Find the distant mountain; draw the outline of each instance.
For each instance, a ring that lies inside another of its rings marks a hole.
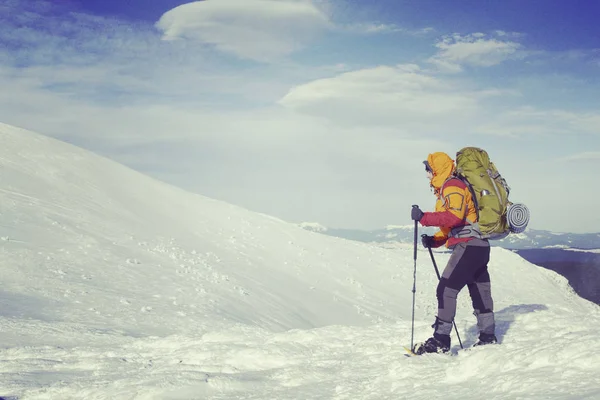
[[[563,248],[596,249],[600,248],[600,233],[586,233],[582,234],[570,233],[560,233],[543,230],[528,229],[522,234],[511,234],[506,239],[491,241],[493,246],[516,250],[538,248]],[[385,243],[390,242],[413,243],[414,237],[414,225],[390,225],[382,229],[370,230],[347,229],[329,228],[317,223],[302,223],[298,225],[304,229],[328,235],[363,242]],[[425,227],[419,227],[419,234],[433,234],[437,228]]]
[[[572,233],[561,233],[542,230],[527,229],[524,233],[520,234],[510,235],[506,238],[497,242],[497,245],[505,248],[512,249],[550,248],[565,248],[588,249],[596,249],[600,248],[600,233],[586,233],[582,234]]]
[[[515,250],[515,252],[526,260],[532,263],[554,271],[568,279],[569,283],[578,295],[599,305],[600,305],[600,250],[588,250],[574,249],[570,248],[566,249],[553,247],[554,248],[532,249]]]

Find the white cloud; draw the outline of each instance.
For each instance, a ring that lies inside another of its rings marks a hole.
[[[510,88],[479,87],[469,88],[469,81],[454,79],[446,75],[437,76],[427,72],[414,65],[401,65],[395,67],[383,66],[341,73],[333,77],[320,79],[294,87],[278,102],[286,108],[323,119],[338,126],[349,127],[357,126],[370,129],[377,127],[393,129],[396,135],[423,135],[440,138],[448,134],[504,137],[513,139],[561,137],[566,134],[577,135],[599,136],[600,113],[537,108],[531,106],[521,107],[512,104],[516,101],[522,103],[525,99],[520,91]]]
[[[436,31],[435,28],[431,27],[427,27],[425,28],[419,29],[413,32],[417,35],[423,35],[432,33]]]
[[[483,33],[476,33],[464,36],[457,34],[445,37],[435,45],[439,50],[437,54],[429,59],[429,62],[437,66],[443,71],[454,73],[462,70],[462,66],[466,65],[482,67],[489,67],[500,63],[517,55],[522,46],[516,42],[503,40],[503,39],[487,38]],[[499,36],[502,38],[507,34],[503,32]]]
[[[583,152],[571,155],[563,158],[564,161],[570,161],[574,162],[581,161],[600,161],[600,151],[590,151],[586,152]]]
[[[360,124],[365,125],[395,125],[405,129],[416,124],[429,124],[432,118],[464,118],[477,108],[477,98],[456,87],[450,83],[424,73],[415,65],[401,65],[394,67],[383,66],[344,73],[332,78],[321,79],[293,88],[279,102],[285,107],[330,120],[346,125]]]
[[[420,29],[408,29],[395,24],[375,23],[370,22],[366,23],[358,23],[347,25],[340,25],[336,27],[336,29],[347,32],[363,34],[379,34],[400,33],[412,36],[421,36],[429,34],[435,31],[434,28],[429,27]]]
[[[189,39],[212,45],[220,51],[246,59],[268,61],[282,57],[302,48],[318,35],[322,30],[328,27],[330,23],[327,16],[309,1],[291,0],[206,0],[180,6],[164,14],[156,25],[164,34],[166,40],[181,39]]]
[[[541,131],[546,134],[583,134],[600,136],[600,113],[596,112],[586,112],[584,111],[576,112],[557,109],[539,109],[531,106],[527,106],[508,111],[504,114],[505,120],[540,127]]]
[[[497,30],[493,32],[495,33],[494,34],[499,37],[510,38],[515,38],[513,39],[521,38],[525,36],[523,33],[517,32],[509,32],[501,30]],[[482,34],[482,38],[486,35]]]
[[[600,124],[600,113],[585,111],[568,111],[557,109],[544,109],[531,106],[511,107],[500,112],[489,114],[486,119],[477,120],[476,131],[483,134],[514,138],[536,138],[540,140],[548,140],[552,138],[577,137],[581,143],[588,143],[596,138],[600,138],[600,132],[598,128]]]
[[[388,33],[405,32],[404,29],[394,24],[372,23],[361,23],[359,24],[354,24],[347,27],[346,26],[346,30],[353,32],[364,33],[368,34],[375,33]]]

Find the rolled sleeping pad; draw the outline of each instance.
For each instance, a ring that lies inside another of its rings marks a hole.
[[[509,228],[512,233],[520,233],[524,232],[529,222],[530,218],[530,212],[528,208],[523,204],[519,203],[514,203],[508,207],[507,212],[507,221],[509,225]]]

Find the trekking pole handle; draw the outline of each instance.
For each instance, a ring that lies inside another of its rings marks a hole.
[[[416,264],[417,254],[417,246],[418,226],[418,221],[415,220],[414,223],[414,255],[413,257]],[[415,204],[411,206],[414,209],[419,207],[419,206]]]

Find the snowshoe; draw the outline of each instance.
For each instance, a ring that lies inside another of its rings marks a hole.
[[[417,355],[421,355],[427,353],[447,353],[450,349],[450,336],[436,333],[434,336],[428,339],[423,343],[418,343],[413,346],[412,352]]]
[[[478,346],[492,344],[497,344],[498,342],[496,337],[494,334],[490,334],[480,333],[479,339],[473,346],[473,347]]]

